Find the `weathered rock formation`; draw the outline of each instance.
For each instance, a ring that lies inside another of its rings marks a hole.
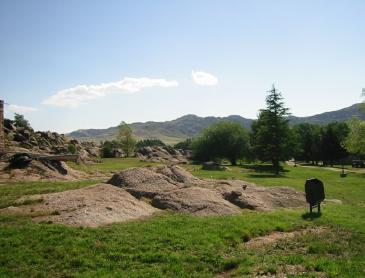
[[[167,146],[165,147],[145,147],[138,149],[135,153],[136,157],[142,160],[154,162],[173,163],[177,164],[178,163],[187,163],[188,161],[188,153],[182,150],[177,150]]]
[[[184,213],[188,213],[196,215],[206,216],[211,215],[226,215],[233,214],[241,212],[238,207],[222,198],[222,196],[217,192],[213,190],[205,188],[199,187],[190,187],[188,188],[183,188],[176,190],[161,193],[155,196],[152,200],[152,205],[158,208],[163,209],[168,209]]]
[[[93,227],[148,216],[161,210],[168,210],[200,216],[222,215],[239,214],[242,208],[263,211],[279,208],[289,208],[302,207],[306,205],[304,194],[287,187],[264,187],[251,184],[238,180],[205,180],[197,178],[178,166],[155,166],[124,170],[112,177],[107,184],[101,184],[80,189],[48,194],[29,196],[19,199],[15,205],[4,209],[0,209],[0,214],[13,214],[30,215],[35,221],[50,221],[75,226],[89,226]]]
[[[98,157],[100,151],[98,146],[92,142],[81,142],[67,137],[63,134],[59,134],[55,132],[43,132],[39,131],[35,132],[30,126],[26,127],[17,127],[15,122],[5,118],[4,124],[4,128],[6,140],[6,146],[8,151],[19,152],[29,152],[47,154],[63,154],[70,153],[70,149],[79,155],[81,159],[86,160],[90,157]]]
[[[180,167],[176,166],[158,166],[124,170],[114,175],[107,183],[123,188],[137,198],[145,197],[152,200],[151,204],[157,208],[189,213],[197,215],[221,215],[237,213],[240,208],[263,211],[281,208],[286,208],[301,207],[306,205],[304,193],[298,192],[288,187],[265,187],[247,183],[239,180],[227,180],[223,181],[198,179]]]
[[[61,161],[44,159],[40,159],[36,158],[33,154],[29,153],[16,153],[14,154],[7,154],[3,155],[0,164],[0,179],[9,180],[7,179],[16,180],[22,180],[33,181],[46,179],[47,180],[73,180],[83,178],[85,178],[85,173],[75,170],[68,166],[65,162]]]
[[[99,184],[94,186],[73,190],[56,193],[29,196],[18,200],[19,206],[13,206],[0,210],[1,214],[26,215],[30,215],[35,221],[49,221],[74,226],[86,226],[93,227],[134,219],[151,215],[159,210],[144,202],[137,199],[124,190],[108,184]],[[28,205],[20,205],[23,203],[28,203]],[[42,212],[42,216],[39,216],[39,212]]]

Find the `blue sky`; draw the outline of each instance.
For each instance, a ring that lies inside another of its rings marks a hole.
[[[342,108],[361,101],[361,88],[365,86],[365,1],[270,1],[187,0],[181,1],[81,1],[33,1],[1,0],[0,5],[0,96],[11,105],[6,107],[8,117],[12,117],[12,110],[24,113],[35,129],[66,132],[82,128],[103,128],[116,125],[122,120],[127,122],[170,120],[186,114],[196,114],[200,116],[222,116],[237,114],[250,118],[255,118],[259,109],[264,107],[266,93],[273,82],[281,90],[288,106],[294,115],[304,116]]]

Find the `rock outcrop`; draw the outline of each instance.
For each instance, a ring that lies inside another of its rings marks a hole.
[[[218,189],[222,194],[223,197],[227,200],[241,208],[245,208],[253,210],[267,211],[279,208],[292,207],[302,207],[306,205],[304,193],[295,190],[289,187],[265,187],[249,184],[243,188],[235,186],[227,186]]]
[[[202,216],[217,215],[226,215],[239,213],[240,211],[238,207],[222,198],[222,196],[215,191],[206,188],[196,187],[189,187],[162,193],[155,196],[152,200],[152,205],[158,208],[163,209],[170,209],[170,210]]]
[[[288,187],[265,187],[252,184],[238,180],[210,180],[198,179],[185,170],[178,166],[158,166],[124,170],[114,175],[107,183],[123,188],[137,198],[145,197],[151,199],[151,204],[156,207],[162,209],[168,209],[185,213],[190,213],[198,215],[221,215],[238,213],[240,208],[262,211],[266,211],[281,208],[287,208],[304,207],[306,203],[304,194]]]
[[[287,187],[264,187],[251,184],[238,180],[205,180],[194,177],[187,171],[175,165],[171,166],[148,167],[125,170],[113,175],[107,184],[101,184],[76,190],[72,190],[56,193],[29,196],[19,199],[15,205],[4,209],[0,209],[0,214],[13,214],[28,215],[37,221],[49,221],[74,226],[88,226],[92,227],[139,218],[151,215],[162,210],[167,210],[200,216],[241,214],[242,208],[261,211],[265,211],[280,208],[294,208],[306,205],[304,194]]]
[[[188,161],[188,153],[182,150],[177,150],[171,147],[170,147],[164,146],[166,147],[145,147],[138,149],[135,153],[136,157],[140,159],[145,161],[156,162],[171,163],[175,164],[182,163],[187,163]]]
[[[29,215],[36,221],[47,221],[74,226],[84,226],[93,227],[145,217],[151,215],[159,210],[142,201],[135,198],[123,189],[107,184],[99,184],[94,186],[73,190],[56,193],[35,195],[18,200],[19,206],[13,206],[0,210],[0,214]],[[42,216],[39,216],[39,212],[42,212]],[[20,205],[26,203],[29,205]]]
[[[0,164],[0,179],[7,180],[15,180],[19,181],[24,180],[30,181],[45,180],[74,180],[82,178],[85,178],[85,173],[75,170],[68,166],[65,162],[61,161],[44,159],[40,159],[36,158],[33,154],[29,153],[17,153],[13,154],[7,154],[2,157]]]
[[[99,156],[100,150],[99,146],[92,142],[80,142],[74,139],[70,139],[63,134],[59,134],[55,132],[47,132],[35,131],[29,126],[26,127],[22,126],[16,126],[16,122],[5,118],[4,127],[7,148],[9,151],[20,152],[29,152],[47,154],[63,154],[70,153],[70,151],[77,153],[83,161],[90,158]]]

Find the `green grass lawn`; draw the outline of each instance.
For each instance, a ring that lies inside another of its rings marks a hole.
[[[221,274],[225,276],[251,277],[260,274],[277,274],[286,270],[300,266],[301,272],[287,277],[365,277],[365,175],[350,173],[348,177],[340,178],[339,173],[329,170],[298,167],[287,167],[283,175],[276,177],[269,172],[258,172],[249,167],[230,167],[230,171],[201,171],[200,167],[188,165],[193,174],[200,177],[227,178],[239,178],[267,186],[284,185],[303,190],[305,179],[315,176],[324,181],[327,197],[341,199],[342,205],[328,204],[323,207],[323,213],[321,217],[311,219],[306,217],[305,209],[289,210],[289,209],[263,213],[246,211],[239,215],[215,217],[197,217],[168,213],[142,220],[123,223],[97,228],[82,228],[66,227],[61,225],[32,222],[29,218],[0,216],[0,277],[195,277],[213,277]],[[85,181],[77,183],[19,183],[0,185],[1,205],[11,204],[16,197],[26,194],[59,191],[88,185],[94,181]],[[309,234],[295,239],[281,241],[276,244],[257,249],[248,249],[244,243],[251,238],[275,231],[291,231],[309,226],[317,226],[326,227],[325,232],[317,235]],[[124,160],[108,160],[99,165],[107,171],[130,167],[132,161],[122,166]]]
[[[68,162],[68,165],[77,170],[80,170],[89,173],[93,173],[97,171],[103,173],[109,173],[109,172],[121,170],[129,168],[140,167],[152,165],[160,165],[157,163],[149,162],[138,160],[140,159],[132,158],[101,158],[99,163],[91,164],[77,164],[73,162]]]

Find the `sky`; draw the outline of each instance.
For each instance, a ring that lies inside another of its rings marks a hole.
[[[6,101],[6,117],[12,118],[14,112],[24,114],[36,130],[49,130],[63,132],[89,128],[105,128],[118,125],[122,120],[128,123],[143,121],[166,121],[188,114],[203,116],[218,116],[239,115],[248,118],[256,118],[259,110],[265,107],[265,98],[273,83],[280,90],[291,113],[297,116],[306,116],[339,109],[362,101],[361,90],[365,85],[365,1],[309,0],[300,1],[244,0],[167,0],[109,1],[77,0],[33,1],[0,0],[0,98]]]

